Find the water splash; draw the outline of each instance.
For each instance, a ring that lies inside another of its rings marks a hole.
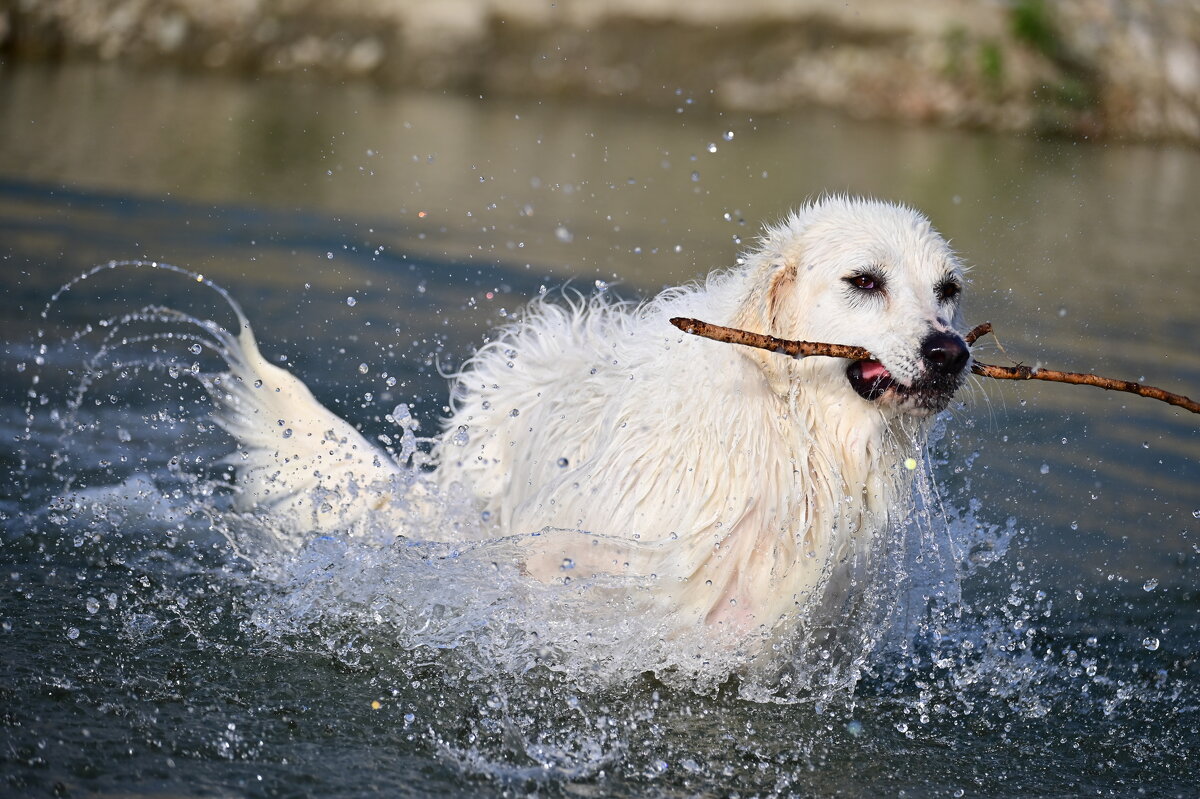
[[[233,515],[219,499],[230,490],[227,477],[213,477],[178,466],[188,458],[169,458],[167,472],[189,490],[174,495],[188,513],[203,515],[237,555],[270,587],[252,617],[261,634],[273,640],[309,638],[317,647],[351,657],[348,639],[375,641],[371,646],[489,651],[495,671],[520,674],[541,666],[593,684],[613,683],[647,671],[695,690],[712,691],[736,676],[743,696],[769,701],[805,699],[827,704],[835,695],[851,696],[881,640],[911,638],[913,621],[932,600],[918,594],[930,584],[937,601],[953,604],[964,565],[957,554],[975,545],[962,537],[966,527],[941,525],[933,511],[939,505],[928,474],[921,475],[919,501],[872,561],[879,567],[851,578],[850,591],[867,598],[829,626],[815,617],[796,640],[770,644],[774,631],[765,628],[740,640],[708,631],[678,637],[658,628],[644,599],[661,590],[654,577],[582,577],[565,572],[560,582],[538,584],[518,569],[535,545],[562,538],[565,548],[599,546],[615,549],[639,545],[573,530],[544,530],[493,541],[480,533],[487,525],[462,498],[439,495],[425,472],[431,463],[409,405],[400,403],[386,418],[400,428],[399,451],[392,453],[404,471],[396,490],[405,492],[385,514],[357,522],[334,536],[305,536],[303,531],[280,529],[269,517]],[[215,376],[194,358],[207,352],[227,361],[237,349],[230,332],[215,322],[153,303],[103,320],[65,338],[71,349],[93,342],[85,370],[57,420],[61,434],[54,470],[68,496],[77,478],[66,439],[97,428],[79,422],[87,399],[106,375],[136,381],[142,370],[165,370],[168,377],[211,388]],[[111,262],[88,271],[57,291],[42,313],[44,320],[67,293],[100,273],[120,269],[153,269],[176,274],[214,290],[244,326],[245,316],[226,290],[199,274],[158,262]],[[154,475],[137,477],[139,496],[158,486]],[[180,416],[161,419],[174,429],[188,423],[181,405]],[[809,613],[830,600],[814,596]],[[897,596],[903,596],[903,614],[894,613]],[[404,501],[414,491],[423,501]],[[426,542],[474,541],[455,545]],[[190,413],[204,413],[197,402]]]
[[[397,735],[425,746],[456,769],[516,785],[593,780],[619,772],[634,785],[713,785],[736,779],[766,791],[800,785],[814,766],[881,736],[951,738],[966,728],[998,731],[1063,715],[1139,718],[1189,695],[1176,673],[1152,668],[1138,684],[1114,658],[1117,643],[1053,628],[1063,601],[1013,566],[1012,548],[1024,533],[1016,521],[992,524],[978,500],[959,511],[941,495],[933,478],[942,426],[933,437],[934,456],[918,460],[916,502],[888,540],[881,568],[855,587],[871,599],[836,633],[811,624],[804,639],[768,646],[765,662],[755,641],[661,637],[640,598],[658,588],[653,578],[588,577],[564,562],[559,581],[533,582],[519,566],[535,539],[562,539],[565,550],[604,540],[585,531],[548,529],[488,540],[485,521],[459,496],[438,496],[434,505],[398,502],[394,513],[323,536],[275,527],[269,518],[231,512],[227,474],[214,466],[227,447],[206,420],[203,392],[152,411],[134,387],[152,374],[171,383],[200,385],[228,347],[228,333],[211,321],[148,304],[72,333],[56,346],[42,334],[23,437],[31,444],[52,429],[57,492],[45,498],[30,529],[46,530],[69,556],[129,568],[128,587],[80,589],[75,615],[58,635],[72,645],[88,645],[96,621],[114,613],[127,646],[146,651],[186,639],[237,656],[260,650],[274,660],[327,663],[339,674],[368,675],[385,708],[396,705]],[[411,406],[401,403],[389,415],[399,432],[395,459],[404,469],[399,491],[429,490],[428,459]],[[54,347],[86,354],[72,389],[56,397],[45,371],[63,364]],[[124,267],[166,270],[229,295],[200,275],[159,264],[113,264],[100,266],[58,291],[42,316],[90,275]],[[226,731],[204,743],[217,755],[253,752],[250,741]],[[1147,658],[1160,655],[1157,633],[1139,632],[1133,644]],[[775,763],[761,772],[744,763]]]

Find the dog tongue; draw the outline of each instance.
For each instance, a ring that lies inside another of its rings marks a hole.
[[[871,360],[865,360],[860,362],[860,366],[862,378],[868,382],[872,382],[890,377],[890,373],[879,361]]]

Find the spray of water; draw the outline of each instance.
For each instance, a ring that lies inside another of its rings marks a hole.
[[[652,741],[674,722],[661,712],[662,695],[681,692],[713,702],[731,694],[759,703],[810,705],[820,717],[835,710],[851,717],[864,700],[893,708],[900,732],[997,708],[1035,718],[1078,698],[1070,682],[1047,688],[1064,669],[1088,668],[1086,655],[1052,652],[1039,638],[1038,619],[1053,611],[1051,600],[1015,580],[1005,601],[973,605],[963,590],[1021,534],[1014,521],[999,527],[982,520],[978,504],[959,510],[938,493],[931,456],[921,462],[913,501],[874,554],[872,568],[852,574],[850,590],[860,600],[830,616],[828,598],[814,597],[802,635],[780,642],[770,629],[738,639],[698,629],[693,636],[668,635],[660,619],[647,615],[645,598],[659,588],[652,577],[582,576],[565,560],[557,580],[534,581],[519,566],[536,539],[561,538],[568,548],[609,543],[587,531],[548,529],[488,540],[477,512],[458,496],[435,496],[422,440],[407,406],[388,415],[398,427],[399,492],[418,490],[437,501],[395,502],[386,515],[361,519],[330,535],[277,527],[269,517],[230,511],[228,473],[217,466],[222,444],[199,402],[120,416],[122,423],[107,427],[97,413],[120,405],[101,389],[113,380],[128,386],[150,372],[209,389],[233,346],[230,332],[216,322],[149,304],[77,330],[55,344],[39,330],[36,365],[43,369],[54,351],[86,352],[83,369],[66,397],[53,397],[35,373],[26,408],[25,440],[32,443],[53,429],[55,444],[48,466],[61,487],[35,514],[90,546],[119,530],[140,530],[144,547],[156,547],[155,535],[199,541],[206,558],[197,562],[212,590],[232,590],[239,598],[238,635],[280,654],[325,657],[345,668],[371,671],[421,710],[404,716],[404,725],[454,764],[507,780],[577,779],[602,773],[616,762],[633,762],[646,775],[688,764],[658,755]],[[138,417],[162,452],[105,472],[82,468],[79,452],[96,453],[98,437],[115,432],[117,454],[132,444],[131,416]],[[154,268],[209,287],[227,302],[241,325],[246,318],[224,289],[200,275],[160,262],[113,262],[92,269],[55,292],[42,317],[85,281],[111,270]],[[185,456],[171,450],[166,442],[199,429],[211,439]],[[125,619],[131,641],[155,627],[145,612],[131,612]],[[932,450],[947,433],[944,423],[934,431]],[[177,597],[164,600],[186,619]],[[629,759],[633,748],[650,753]],[[833,735],[827,725],[812,734]]]

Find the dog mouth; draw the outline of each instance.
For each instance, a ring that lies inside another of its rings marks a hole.
[[[916,412],[934,412],[942,410],[947,406],[961,383],[960,375],[941,375],[917,381],[910,385],[897,381],[883,364],[876,360],[864,359],[852,363],[847,369],[846,374],[851,387],[864,399],[870,402],[882,402],[905,406]]]
[[[847,376],[852,387],[860,396],[869,401],[875,401],[879,399],[889,390],[901,386],[892,377],[890,372],[879,361],[873,360],[860,360],[852,363],[847,370]]]

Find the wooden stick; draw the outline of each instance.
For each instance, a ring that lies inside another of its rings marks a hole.
[[[690,318],[676,317],[669,320],[673,325],[685,332],[726,343],[739,344],[768,350],[793,357],[806,357],[816,355],[842,358],[854,360],[871,359],[871,353],[864,348],[851,346],[788,340],[713,324]]]
[[[1163,389],[1134,382],[1115,379],[1088,373],[1076,373],[1045,369],[1036,369],[1021,365],[1006,367],[975,362],[972,366],[973,373],[995,379],[1018,380],[1029,380],[1034,379],[1080,385],[1089,385],[1108,390],[1127,392],[1168,403],[1185,409],[1193,413],[1200,413],[1200,403],[1185,396],[1166,391]]]
[[[972,329],[964,336],[964,340],[969,346],[974,344],[976,340],[984,335],[991,333],[993,329],[990,322],[983,322]]]
[[[717,325],[690,318],[676,317],[670,320],[673,325],[685,332],[723,342],[755,347],[795,357],[826,356],[855,360],[872,359],[870,352],[865,348],[823,343],[788,340]],[[1041,380],[1099,387],[1103,389],[1126,392],[1161,401],[1200,414],[1200,403],[1185,396],[1135,382],[1114,379],[1088,373],[1077,373],[1027,367],[1023,365],[1008,367],[973,362],[971,372],[984,377],[1009,380]],[[968,345],[972,344],[980,337],[992,332],[992,325],[986,322],[972,329],[964,338]]]

